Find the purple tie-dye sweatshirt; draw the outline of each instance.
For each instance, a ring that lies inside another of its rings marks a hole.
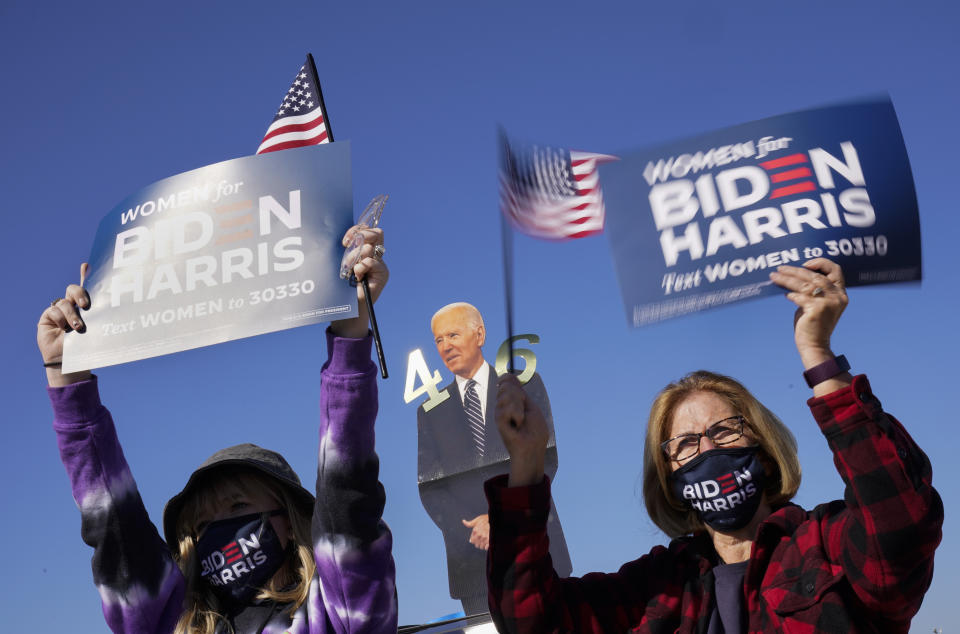
[[[319,451],[317,496],[312,529],[317,572],[312,581],[308,599],[291,619],[285,611],[275,615],[263,631],[267,634],[296,634],[397,632],[397,607],[391,533],[381,518],[386,495],[378,479],[379,462],[374,449],[374,425],[378,404],[375,366],[370,359],[371,339],[340,339],[327,332],[328,360],[321,372]],[[107,623],[115,633],[171,633],[183,609],[184,579],[165,542],[149,519],[120,446],[110,413],[100,404],[96,378],[66,387],[48,388],[55,414],[54,426],[60,450],[82,518],[82,538],[94,549],[92,568]]]

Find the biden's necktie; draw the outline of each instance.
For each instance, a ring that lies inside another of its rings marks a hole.
[[[475,380],[471,379],[467,381],[464,402],[464,408],[467,416],[474,442],[480,456],[484,456],[485,446],[485,432],[482,412],[476,388],[477,384]]]

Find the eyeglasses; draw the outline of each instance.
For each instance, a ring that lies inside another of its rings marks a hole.
[[[730,444],[742,438],[745,420],[744,416],[733,416],[714,423],[701,433],[692,433],[680,435],[661,443],[661,448],[669,459],[680,462],[689,459],[699,454],[701,438],[705,436],[716,446],[722,446]]]

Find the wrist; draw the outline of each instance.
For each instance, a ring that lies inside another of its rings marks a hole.
[[[343,320],[339,321],[335,321],[330,324],[330,330],[335,336],[343,338],[359,339],[365,337],[368,332],[367,325],[359,321],[349,320]]]
[[[92,376],[91,372],[86,370],[72,373],[62,373],[60,367],[46,367],[47,382],[50,387],[62,387],[89,380]]]
[[[809,370],[836,357],[829,345],[824,346],[798,346],[798,350],[804,370]]]
[[[330,324],[331,331],[338,337],[352,338],[362,338],[366,336],[369,328],[369,318],[365,307],[361,301],[357,316],[353,318],[332,321]]]
[[[808,368],[803,374],[808,386],[812,388],[815,397],[820,397],[848,386],[852,381],[852,377],[849,372],[850,365],[843,354],[835,357],[831,356],[827,360]]]
[[[508,480],[508,486],[513,487],[530,486],[538,484],[542,482],[545,472],[543,459],[533,463],[520,460],[515,460],[511,459],[511,468]]]

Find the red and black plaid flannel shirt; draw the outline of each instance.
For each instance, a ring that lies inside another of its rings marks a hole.
[[[846,485],[844,499],[817,506],[811,513],[791,503],[774,511],[759,527],[744,581],[750,632],[906,632],[932,578],[934,551],[941,538],[942,502],[932,486],[930,462],[897,420],[883,412],[865,376],[857,376],[850,387],[807,402],[831,447],[837,468]],[[491,532],[488,567],[491,613],[500,632],[705,632],[714,605],[712,568],[717,556],[706,533],[679,538],[621,567],[617,573],[590,573],[581,578],[558,579],[551,566],[544,528],[549,508],[549,480],[537,486],[509,488],[505,476],[486,482]]]

